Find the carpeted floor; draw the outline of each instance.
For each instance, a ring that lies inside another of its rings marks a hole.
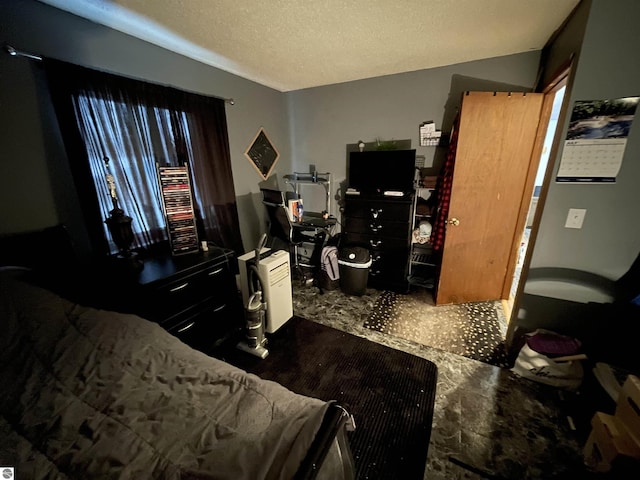
[[[426,289],[405,295],[384,291],[378,298],[364,326],[373,330],[392,335],[501,367],[509,367],[504,347],[506,324],[501,302],[494,301],[435,306],[431,295]]]
[[[236,349],[233,342],[219,348],[213,355],[266,379],[275,381],[298,393],[326,400],[336,400],[355,417],[356,429],[348,435],[356,467],[356,479],[423,479],[433,418],[437,376],[437,366],[432,362],[333,328],[295,316],[268,339],[269,356],[262,360]]]

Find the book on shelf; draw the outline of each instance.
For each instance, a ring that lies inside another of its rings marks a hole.
[[[288,202],[288,207],[289,219],[293,222],[301,222],[303,215],[303,208],[302,199],[289,199]]]

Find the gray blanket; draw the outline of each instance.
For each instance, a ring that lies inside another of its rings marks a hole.
[[[153,323],[136,316],[93,309],[73,304],[46,290],[0,275],[0,369],[2,392],[0,399],[0,465],[16,467],[16,476],[21,479],[96,478],[141,479],[285,479],[293,476],[313,439],[327,407],[325,402],[295,394],[276,383],[261,379],[190,348]]]

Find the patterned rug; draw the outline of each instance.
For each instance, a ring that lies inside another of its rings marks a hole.
[[[450,305],[435,306],[431,295],[427,290],[406,295],[386,291],[382,292],[364,324],[367,328],[387,334],[399,337],[503,368],[510,367],[505,351],[504,344],[507,324],[500,301],[479,302]]]

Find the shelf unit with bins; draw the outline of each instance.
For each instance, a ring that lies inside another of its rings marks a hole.
[[[434,192],[434,188],[418,187],[417,186],[414,199],[412,226],[412,237],[408,277],[408,282],[410,286],[421,287],[434,290],[437,284],[437,280],[439,265],[439,254],[433,250],[431,243],[427,241],[423,243],[420,242],[421,237],[414,232],[419,232],[421,222],[428,222],[432,224],[432,211],[424,212],[421,207],[421,203],[426,201]]]

